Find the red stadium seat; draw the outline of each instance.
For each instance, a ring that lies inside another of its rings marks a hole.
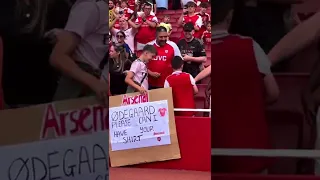
[[[142,168],[163,169],[193,170],[196,171],[211,171],[211,118],[205,117],[175,117],[178,138],[180,146],[180,150],[182,158],[177,160],[158,162],[136,165],[134,167]]]

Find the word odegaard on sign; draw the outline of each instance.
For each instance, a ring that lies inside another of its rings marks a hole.
[[[115,107],[109,109],[109,117],[110,137],[111,147],[112,151],[140,148],[147,147],[165,145],[171,144],[169,125],[168,104],[167,100],[163,100],[159,101],[149,102],[144,103]]]
[[[105,142],[108,137],[108,132],[99,132],[91,135],[68,137],[50,140],[36,142],[25,144],[9,146],[0,148],[0,157],[1,161],[0,178],[2,180],[81,180],[108,180],[109,159],[108,154],[108,143]]]

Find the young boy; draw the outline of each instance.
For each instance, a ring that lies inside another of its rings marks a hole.
[[[168,40],[172,31],[172,27],[170,23],[169,24],[170,18],[170,16],[169,15],[165,15],[163,20],[164,21],[160,23],[159,26],[160,27],[161,26],[166,28],[168,33]]]
[[[205,44],[210,44],[211,42],[212,35],[211,32],[211,23],[209,22],[206,26],[206,31],[204,31],[201,38]]]
[[[139,58],[132,63],[131,66],[130,70],[128,71],[126,76],[125,81],[128,85],[127,93],[135,92],[136,91],[141,93],[142,94],[146,93],[149,87],[148,86],[148,72],[146,64],[151,60],[157,55],[157,51],[153,45],[146,45],[143,49],[142,53]]]
[[[188,73],[182,72],[184,62],[182,58],[178,56],[175,56],[172,61],[171,64],[174,72],[166,78],[164,85],[165,88],[170,87],[172,88],[173,98],[174,107],[177,108],[187,108],[194,109],[195,107],[194,95],[198,93],[198,89],[196,85],[196,83],[193,77]],[[193,116],[196,114],[193,112],[175,112],[176,117],[177,116]]]

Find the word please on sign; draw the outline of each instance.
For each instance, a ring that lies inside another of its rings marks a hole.
[[[112,151],[131,149],[155,146],[166,145],[171,144],[169,126],[168,103],[166,99],[161,101],[149,102],[145,103],[109,108],[109,115],[110,139]]]

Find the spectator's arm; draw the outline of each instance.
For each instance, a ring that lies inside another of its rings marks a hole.
[[[182,14],[178,20],[178,24],[179,26],[183,26],[184,24],[184,14]]]
[[[131,18],[130,20],[129,18],[128,23],[133,29],[139,29],[141,25],[142,24],[138,24],[138,20],[137,18],[136,23],[132,22]]]
[[[158,21],[157,17],[155,17],[151,20],[153,21],[146,20],[146,22],[149,26],[153,28],[157,27]]]
[[[170,87],[170,85],[168,81],[166,80],[165,79],[164,88],[166,88]]]
[[[268,57],[260,46],[255,42],[253,42],[253,46],[254,52],[258,67],[259,71],[264,75],[263,81],[264,81],[265,90],[266,94],[266,102],[269,103],[273,103],[278,99],[279,95],[279,88],[275,79],[271,71],[270,66],[271,68],[271,63]]]
[[[184,60],[189,61],[203,63],[205,63],[207,59],[206,54],[205,48],[202,41],[199,41],[200,44],[198,45],[197,50],[197,52],[201,55],[198,57],[194,57],[186,55],[184,56]]]
[[[64,32],[59,33],[57,37],[57,42],[53,50],[50,59],[50,64],[61,72],[78,81],[85,85],[90,86],[92,82],[96,82],[96,78],[90,74],[84,71],[76,64],[74,59],[72,57],[76,48],[82,39],[77,35],[74,33],[66,31],[62,31]]]
[[[199,31],[203,24],[202,18],[200,15],[199,17],[195,23],[194,28],[196,31]]]
[[[211,65],[209,66],[202,71],[195,77],[195,81],[197,82],[207,77],[211,74]]]
[[[198,94],[198,87],[197,87],[195,79],[193,78],[191,74],[190,75],[190,81],[193,87],[194,95]]]
[[[272,49],[269,53],[268,55],[273,65],[274,64],[275,64],[282,60],[292,56],[296,54],[314,43],[316,43],[319,41],[320,29],[320,12],[318,12],[307,20],[303,22],[296,27],[281,39]]]
[[[74,52],[81,41],[85,37],[96,29],[100,15],[94,3],[88,2],[83,2],[76,6],[71,10],[65,30],[57,34],[57,42],[54,47],[50,58],[50,62],[52,66],[53,66],[63,73],[80,82],[85,85],[90,86],[94,81],[95,83],[97,78],[79,68],[78,66],[73,58]],[[81,19],[81,21],[78,20]]]
[[[136,84],[133,80],[134,74],[134,72],[130,71],[128,71],[125,79],[125,82],[130,86],[137,90],[139,90],[140,86]]]
[[[157,7],[156,0],[154,0],[153,5],[153,9],[155,15],[157,12]]]

